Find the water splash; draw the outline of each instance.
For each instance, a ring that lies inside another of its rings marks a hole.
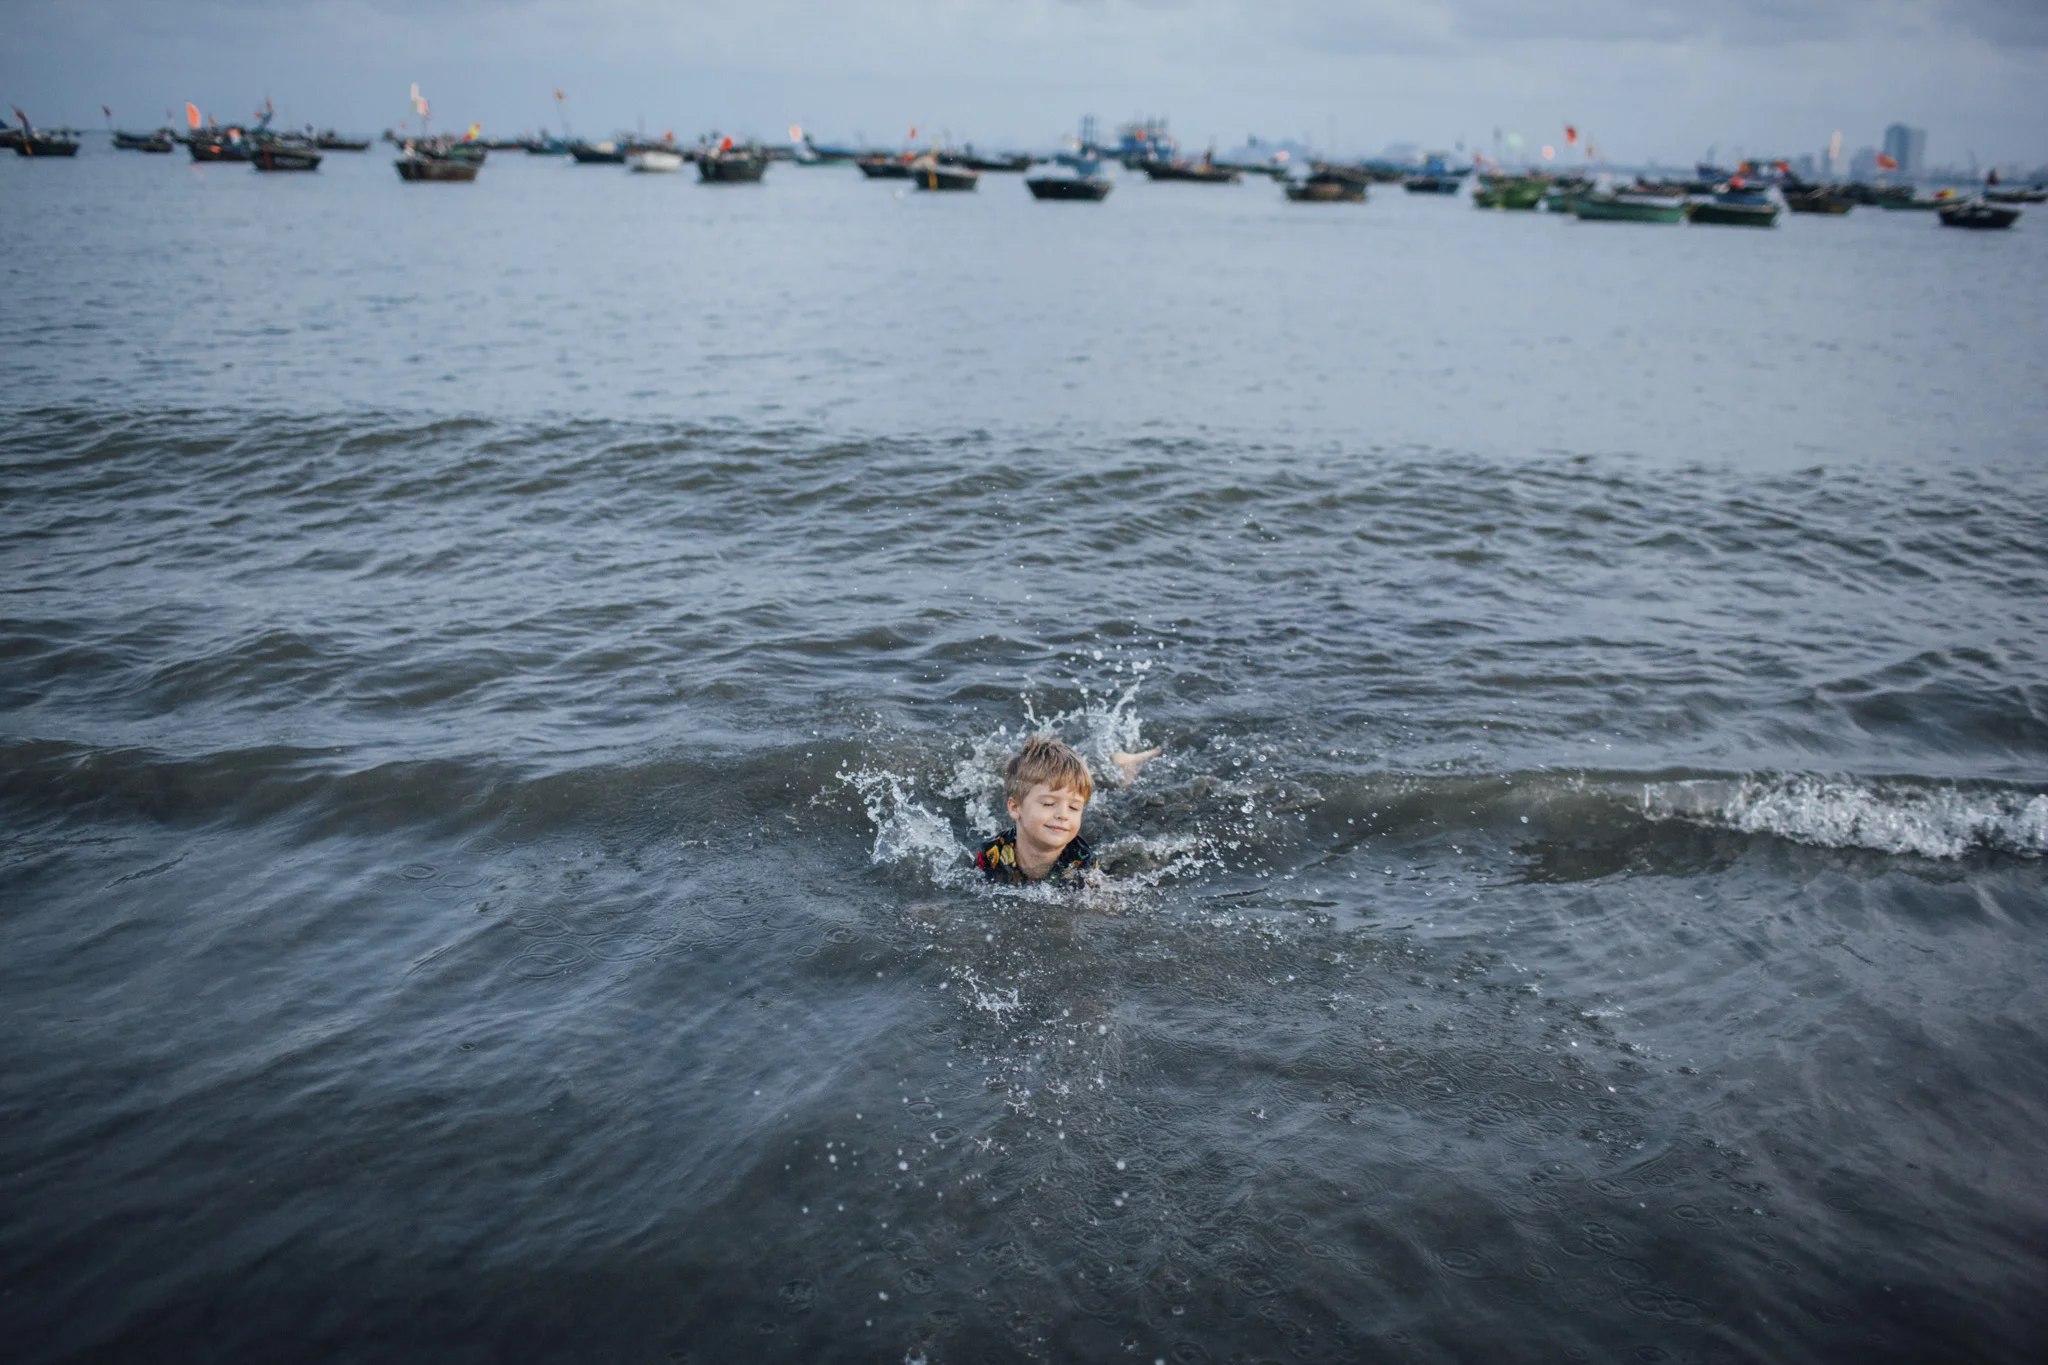
[[[1018,986],[1000,987],[989,987],[972,967],[962,965],[952,969],[950,975],[962,988],[961,995],[974,1009],[993,1016],[999,1021],[1007,1021],[1010,1017],[1021,1013],[1022,1005]]]
[[[956,837],[950,821],[914,797],[915,780],[884,769],[862,769],[857,771],[843,770],[836,777],[859,794],[876,835],[870,859],[877,866],[909,865],[921,867],[933,884],[946,888],[966,885],[970,866],[969,854]]]
[[[1774,774],[1731,779],[1709,779],[1643,784],[1643,813],[1652,820],[1676,820],[1774,836],[1821,847],[1856,848],[1936,859],[1957,859],[1973,852],[1999,852],[2037,858],[2048,852],[2048,794],[1912,784],[1907,782]]]

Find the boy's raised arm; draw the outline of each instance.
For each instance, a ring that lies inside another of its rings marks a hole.
[[[1130,786],[1145,763],[1162,753],[1161,747],[1155,746],[1142,752],[1134,753],[1123,751],[1114,751],[1111,756],[1111,761],[1119,770],[1122,776],[1121,786]]]

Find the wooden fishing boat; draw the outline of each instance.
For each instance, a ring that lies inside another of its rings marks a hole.
[[[116,149],[137,151],[156,154],[167,154],[175,148],[168,130],[161,129],[151,133],[135,133],[117,130],[112,133],[112,146]]]
[[[753,145],[737,146],[728,140],[719,146],[705,150],[697,156],[697,165],[701,183],[732,184],[761,182],[770,160],[763,149]]]
[[[34,158],[67,158],[76,156],[80,145],[78,139],[66,132],[25,130],[11,143],[18,156]]]
[[[1571,200],[1571,211],[1580,221],[1618,221],[1675,224],[1684,220],[1686,203],[1683,197],[1621,192],[1608,194],[1590,193],[1576,195]]]
[[[1284,192],[1288,201],[1300,203],[1363,203],[1367,198],[1368,186],[1364,179],[1318,171],[1302,182],[1285,184]]]
[[[1333,163],[1318,160],[1309,162],[1313,177],[1335,178],[1361,184],[1370,184],[1377,178],[1373,170],[1363,164]]]
[[[1030,171],[1034,159],[1027,154],[989,157],[977,156],[970,149],[960,153],[941,152],[936,155],[940,165],[978,172],[1009,173],[1022,173]]]
[[[322,159],[321,154],[305,144],[265,143],[258,145],[251,158],[254,168],[261,172],[316,171]]]
[[[1243,174],[1238,168],[1218,164],[1204,157],[1200,162],[1180,161],[1146,161],[1141,163],[1144,171],[1153,181],[1216,184],[1237,183]]]
[[[79,149],[78,133],[74,130],[64,129],[38,130],[31,124],[27,115],[18,108],[14,111],[20,123],[19,129],[6,129],[5,145],[10,146],[20,157],[63,158],[75,157]]]
[[[568,152],[578,164],[601,164],[624,165],[626,151],[615,142],[607,141],[594,144],[580,141],[574,141],[568,144]]]
[[[481,160],[455,157],[422,150],[408,145],[405,152],[394,164],[401,179],[410,182],[440,182],[461,183],[474,182],[482,166]]]
[[[1113,188],[1113,182],[1100,176],[1068,176],[1049,175],[1026,178],[1025,185],[1034,198],[1042,200],[1099,202],[1106,198]]]
[[[2012,205],[1988,203],[1981,200],[1959,200],[1945,205],[1936,210],[1943,226],[1974,229],[2009,229],[2021,215],[2022,210]]]
[[[865,178],[873,179],[908,179],[911,175],[908,157],[888,155],[871,155],[856,157],[856,164]]]
[[[1764,191],[1755,188],[1735,186],[1719,192],[1711,199],[1690,203],[1686,210],[1687,216],[1694,224],[1769,228],[1774,225],[1779,209]]]
[[[320,132],[314,139],[315,146],[323,152],[339,151],[354,152],[366,152],[372,143],[367,137],[359,139],[342,136],[332,130]]]
[[[185,142],[191,161],[195,163],[229,163],[250,161],[253,154],[253,143],[241,135],[240,129],[212,130],[192,132]]]
[[[977,186],[980,172],[962,167],[941,165],[934,155],[928,154],[914,160],[909,167],[911,181],[917,189],[931,191],[973,191]]]
[[[1987,202],[2005,204],[2035,204],[2048,202],[2048,189],[2035,187],[2031,188],[2007,189],[1987,188],[1982,196]]]
[[[1787,186],[1782,191],[1787,206],[1793,213],[1839,216],[1848,214],[1856,204],[1854,198],[1834,186]]]
[[[1516,175],[1492,174],[1481,176],[1474,197],[1475,207],[1490,209],[1518,211],[1532,211],[1542,204],[1551,185],[1550,177],[1541,175]]]

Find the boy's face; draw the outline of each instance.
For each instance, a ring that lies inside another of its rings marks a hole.
[[[1086,800],[1078,791],[1039,784],[1026,793],[1022,799],[1008,799],[1007,809],[1017,828],[1019,841],[1042,849],[1061,850],[1078,835]]]

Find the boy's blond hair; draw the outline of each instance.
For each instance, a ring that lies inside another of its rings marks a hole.
[[[1084,801],[1092,797],[1094,784],[1089,769],[1078,753],[1065,743],[1051,736],[1040,734],[1028,738],[1021,749],[1008,762],[1004,771],[1004,790],[1007,799],[1021,802],[1032,789],[1042,784],[1057,790],[1071,790],[1080,794]]]

